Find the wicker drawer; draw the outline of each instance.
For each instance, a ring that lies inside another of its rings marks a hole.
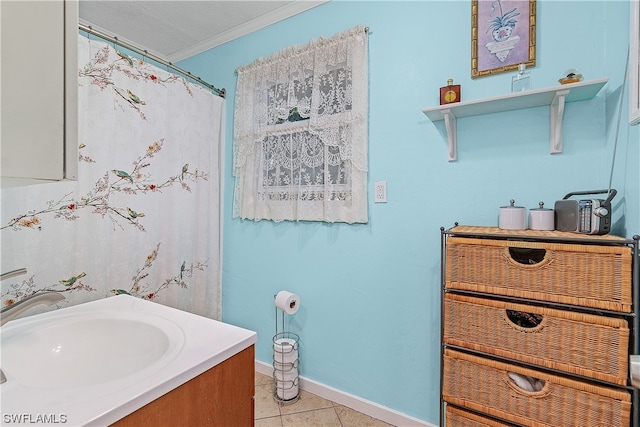
[[[443,390],[443,399],[451,404],[464,407],[527,426],[538,427],[542,426],[557,427],[584,427],[589,426],[626,427],[630,426],[631,408],[631,398],[629,392],[624,390],[595,385],[551,374],[464,353],[447,348],[444,355]],[[534,378],[543,383],[542,389],[535,391],[527,391],[519,386],[510,377],[510,373]]]
[[[478,351],[606,381],[626,386],[628,374],[628,348],[630,333],[627,321],[620,319],[487,299],[446,293],[444,309],[444,343],[463,347]]]
[[[447,405],[446,412],[446,427],[511,427],[514,425],[509,424],[490,418],[455,407]]]
[[[500,295],[563,303],[587,307],[626,312],[631,312],[632,304],[631,268],[632,262],[631,248],[622,246],[566,244],[455,237],[448,238],[446,246],[446,286],[453,289],[469,290]]]

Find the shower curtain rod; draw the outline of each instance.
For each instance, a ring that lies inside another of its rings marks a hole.
[[[176,66],[169,62],[147,52],[147,50],[142,49],[120,40],[115,36],[110,36],[94,29],[90,26],[79,24],[79,29],[88,33],[96,36],[112,43],[117,44],[165,66],[187,77],[196,81],[209,89],[219,96],[225,98],[226,94],[226,90],[217,88],[191,73]]]

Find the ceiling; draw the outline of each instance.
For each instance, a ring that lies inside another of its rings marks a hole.
[[[281,1],[271,0],[255,1],[251,0],[216,1],[212,0],[163,0],[159,1],[145,0],[79,0],[79,13],[80,23],[111,36],[117,36],[119,40],[126,42],[170,62],[176,62],[227,42],[322,4],[329,0],[312,1],[308,0]]]

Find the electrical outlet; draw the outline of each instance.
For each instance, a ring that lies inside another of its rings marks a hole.
[[[374,202],[377,203],[386,203],[387,201],[387,186],[386,181],[377,181],[379,182],[375,182],[374,189],[375,193]]]

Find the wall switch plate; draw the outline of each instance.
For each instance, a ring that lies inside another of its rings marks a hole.
[[[375,182],[374,187],[375,196],[374,197],[374,202],[377,203],[386,203],[387,201],[387,186],[386,181],[377,181],[379,182]]]

